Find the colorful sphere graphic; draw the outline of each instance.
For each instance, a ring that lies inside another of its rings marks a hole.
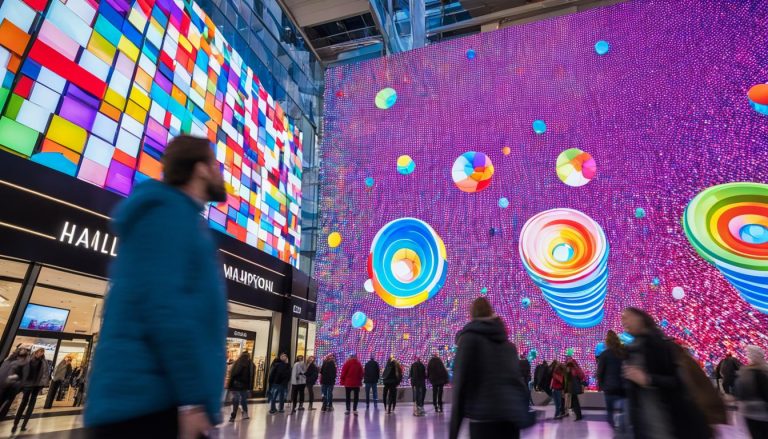
[[[575,210],[562,208],[545,211],[535,215],[526,222],[521,231],[519,250],[524,267],[533,281],[541,290],[544,297],[559,317],[569,325],[580,328],[593,327],[602,321],[604,313],[603,307],[607,291],[609,246],[604,231],[595,221],[585,214]]]
[[[510,203],[509,204],[509,200],[505,197],[503,197],[498,200],[498,206],[501,208],[508,208]]]
[[[604,40],[599,40],[595,45],[595,50],[598,55],[604,55],[608,53],[610,49],[610,46],[608,42]]]
[[[367,264],[369,277],[378,296],[393,308],[411,308],[433,297],[444,285],[448,270],[447,253],[443,241],[430,225],[418,219],[412,218],[400,218],[387,224],[379,230],[373,240]]]
[[[546,125],[545,121],[541,120],[535,120],[532,125],[533,129],[535,133],[540,135],[545,133],[547,128]]]
[[[684,298],[685,296],[685,292],[683,288],[679,286],[677,286],[672,289],[672,297],[676,300],[680,300]]]
[[[531,304],[531,299],[526,297],[521,300],[521,304],[524,309],[527,309]]]
[[[337,232],[331,232],[333,233],[329,234],[327,239],[329,247],[334,248],[338,247],[341,244],[342,240],[342,236]]]
[[[507,146],[506,146],[502,148],[502,153],[506,156],[511,154],[511,148]]]
[[[562,152],[557,158],[556,167],[557,175],[562,182],[572,187],[578,187],[583,186],[590,182],[596,175],[596,164],[591,155],[577,148],[571,148]]]
[[[366,314],[360,311],[356,311],[353,315],[351,319],[351,323],[353,328],[360,328],[364,326],[366,324],[367,318]]]
[[[373,177],[368,177],[365,179],[365,183],[368,188],[373,187],[375,181]]]
[[[738,182],[714,186],[706,189],[693,198],[686,208],[683,217],[684,231],[690,243],[700,256],[717,267],[722,274],[738,291],[743,299],[762,313],[768,313],[768,185],[760,183]]]
[[[757,84],[750,88],[747,95],[749,101],[751,106],[754,110],[760,114],[768,116],[768,84]]]
[[[386,110],[394,106],[397,100],[397,92],[392,88],[385,88],[378,92],[375,98],[375,104],[378,109]]]
[[[485,189],[490,185],[492,177],[494,173],[494,168],[489,157],[481,152],[470,151],[463,154],[456,159],[452,168],[452,177],[454,182],[459,189],[465,192],[472,193],[481,191]]]
[[[635,216],[637,219],[641,219],[645,217],[646,216],[646,212],[644,208],[639,207],[635,209]]]
[[[371,332],[372,331],[374,327],[374,323],[372,319],[368,318],[363,326],[363,330],[364,328],[367,332]]]
[[[397,160],[397,169],[400,174],[404,175],[408,175],[412,173],[415,169],[415,163],[410,156],[406,155],[400,155]]]
[[[472,49],[468,49],[466,52],[466,55],[467,59],[472,60],[476,58],[476,51]]]

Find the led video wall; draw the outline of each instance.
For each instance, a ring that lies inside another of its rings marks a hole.
[[[742,357],[745,343],[764,345],[768,325],[768,107],[768,1],[664,1],[638,0],[434,45],[395,56],[329,70],[327,77],[321,201],[323,241],[319,246],[315,272],[320,284],[317,354],[395,356],[408,363],[436,352],[450,361],[455,352],[455,334],[467,323],[470,301],[484,294],[507,324],[511,339],[536,362],[573,355],[590,371],[607,329],[621,333],[620,314],[625,306],[640,306],[653,314],[666,333],[687,345],[702,364],[718,361],[728,350]]]
[[[299,256],[302,155],[301,132],[262,86],[258,78],[197,4],[180,0],[3,0],[0,6],[0,148],[117,193],[127,195],[136,184],[149,178],[161,178],[160,158],[169,139],[183,132],[211,139],[230,193],[226,202],[208,208],[210,226],[298,267]]]

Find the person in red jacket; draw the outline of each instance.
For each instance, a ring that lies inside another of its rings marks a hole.
[[[551,382],[552,398],[554,400],[555,408],[555,414],[554,419],[562,419],[565,415],[563,400],[563,391],[565,388],[565,376],[566,370],[564,365],[556,360],[551,364],[552,372],[552,378]]]
[[[344,364],[341,371],[340,382],[343,387],[345,387],[346,395],[346,415],[350,414],[351,395],[354,394],[354,400],[353,411],[355,416],[357,416],[357,409],[359,398],[360,389],[362,385],[364,374],[363,366],[362,365],[353,352]]]

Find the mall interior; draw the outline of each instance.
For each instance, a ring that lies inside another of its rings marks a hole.
[[[214,235],[219,276],[227,295],[226,373],[245,352],[251,357],[253,376],[246,390],[250,418],[229,418],[233,398],[229,374],[220,388],[224,423],[213,428],[210,437],[271,438],[480,437],[481,425],[507,425],[481,435],[502,438],[768,438],[768,314],[768,0],[0,0],[0,359],[0,433],[0,437],[89,438],[84,419],[92,364],[112,284],[111,267],[120,257],[120,237],[113,227],[113,214],[141,183],[163,179],[163,154],[170,139],[185,134],[208,139],[226,187],[226,201],[205,205],[202,218]],[[288,391],[285,413],[271,413],[280,391],[273,378],[282,353],[303,381],[310,356],[319,370],[334,355],[338,368],[330,392],[336,411],[326,411],[319,378],[298,413]],[[4,371],[21,348],[43,351],[54,385],[41,386],[27,429],[16,432],[14,418],[22,405],[24,365]],[[501,322],[505,336],[487,360],[461,336],[490,321]],[[663,407],[689,404],[709,435],[690,435]],[[646,354],[650,333],[669,349],[670,378],[664,382]],[[444,414],[433,398],[434,357],[446,374]],[[365,368],[365,384],[349,385],[348,365],[354,355]],[[491,408],[494,392],[522,395],[518,407]],[[398,376],[393,415],[384,406],[386,375]],[[347,406],[345,387],[361,387],[360,412]],[[521,385],[511,389],[488,377],[512,372]],[[646,330],[632,327],[633,308],[651,317]],[[427,364],[426,395],[419,401],[419,363]],[[378,391],[377,400],[366,403],[366,386]],[[491,304],[487,314],[476,314],[478,302]],[[501,362],[506,348],[514,348],[513,361]],[[619,390],[607,389],[611,369]],[[370,359],[379,373],[369,381]],[[486,396],[477,412],[476,391]]]

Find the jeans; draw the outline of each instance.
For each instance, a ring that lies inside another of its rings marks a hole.
[[[444,385],[433,385],[432,389],[433,391],[433,405],[436,407],[434,408],[438,408],[442,409],[443,405],[443,391]]]
[[[378,392],[377,383],[365,383],[366,406],[370,406],[370,394],[372,390],[373,396],[374,406],[376,407],[378,403]]]
[[[352,393],[354,396],[354,401],[353,410],[357,412],[357,408],[359,400],[360,388],[358,387],[345,387],[346,397],[346,409],[348,413],[350,410],[351,399]]]
[[[397,397],[397,386],[393,384],[385,384],[384,389],[384,399],[385,407],[390,410],[394,410],[396,405]]]
[[[425,398],[426,391],[426,387],[423,385],[417,385],[412,387],[413,395],[413,400],[417,407],[423,407]]]
[[[46,409],[50,409],[61,388],[63,381],[61,380],[53,380],[51,383],[44,407]]]
[[[332,406],[333,398],[333,393],[334,385],[321,385],[321,390],[323,402],[323,407],[328,408]]]
[[[247,406],[248,397],[250,392],[247,390],[231,390],[232,402],[232,408],[231,419],[235,419],[238,411],[238,407],[242,406],[243,416],[247,416],[248,407]]]
[[[276,404],[279,398],[279,410],[282,411],[284,410],[284,405],[287,392],[287,386],[279,384],[273,384],[274,391],[271,403],[271,410],[272,412],[276,411]]]
[[[555,407],[555,416],[560,416],[564,414],[563,399],[563,394],[562,390],[552,390],[552,397],[554,401]]]
[[[623,396],[618,395],[604,394],[607,414],[607,419],[610,426],[617,429],[623,427],[623,422],[621,421],[617,423],[615,420],[615,412],[616,408],[620,408],[624,412]],[[621,416],[622,420],[623,420],[624,416]],[[625,415],[625,413],[621,414]]]
[[[305,384],[296,384],[292,386],[292,393],[291,397],[292,409],[294,412],[297,408],[297,398],[299,403],[299,407],[303,407],[304,399],[304,392]]]
[[[23,397],[16,414],[14,422],[14,425],[18,425],[23,415],[24,419],[22,427],[26,426],[34,410],[37,398],[42,387],[28,387],[22,389]]]
[[[576,416],[577,420],[582,418],[582,413],[580,405],[579,396],[580,395],[573,393],[575,394],[571,394],[571,408]]]

